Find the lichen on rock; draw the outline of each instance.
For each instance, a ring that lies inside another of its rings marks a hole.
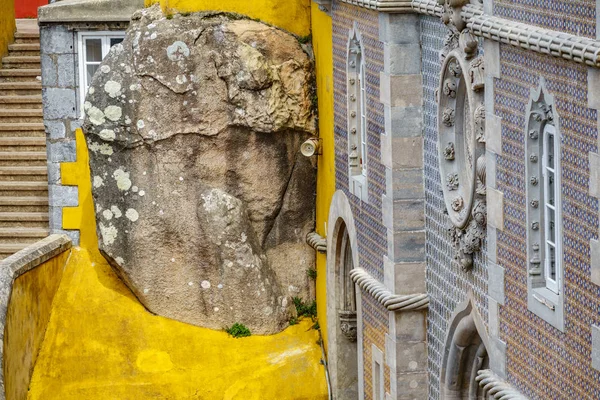
[[[113,47],[94,78],[85,104],[86,116],[84,127],[90,153],[100,250],[144,305],[154,313],[196,325],[219,329],[239,321],[258,334],[276,333],[285,327],[290,316],[291,296],[307,297],[309,283],[305,270],[314,266],[314,251],[304,243],[305,234],[314,228],[315,169],[313,163],[299,154],[300,143],[315,132],[315,116],[311,101],[313,64],[294,36],[256,21],[231,18],[223,13],[200,13],[166,19],[156,5],[135,14],[123,44]]]

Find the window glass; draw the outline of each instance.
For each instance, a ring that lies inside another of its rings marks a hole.
[[[110,38],[110,47],[111,47],[119,43],[123,42],[124,38],[118,37],[120,38]]]
[[[85,62],[101,62],[103,57],[102,52],[102,39],[98,38],[94,38],[90,39],[86,39],[85,42],[86,58]]]
[[[86,67],[86,71],[87,85],[88,86],[91,81],[93,76],[98,69],[100,65],[98,64],[93,65],[95,64],[89,65],[89,63]]]

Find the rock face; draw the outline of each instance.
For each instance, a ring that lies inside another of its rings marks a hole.
[[[114,46],[93,79],[84,107],[86,115],[84,127],[89,148],[100,250],[142,303],[153,313],[217,330],[241,321],[254,333],[267,334],[277,332],[286,326],[292,311],[291,296],[307,297],[308,287],[307,269],[314,266],[314,251],[304,243],[305,235],[314,228],[315,167],[310,160],[299,155],[300,144],[316,130],[311,97],[312,62],[294,36],[261,23],[215,13],[165,18],[157,6],[137,12],[122,44]]]

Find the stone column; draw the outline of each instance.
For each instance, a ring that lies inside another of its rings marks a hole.
[[[419,16],[412,14],[382,14],[380,16],[380,39],[384,44],[384,70],[381,74],[380,96],[385,109],[385,134],[381,138],[381,160],[386,169],[386,193],[382,199],[383,222],[387,229],[388,253],[384,258],[384,284],[393,294],[406,295],[425,292],[425,225],[424,221],[423,136],[422,127],[423,93],[421,67],[420,28]],[[386,337],[385,362],[390,368],[390,379],[391,393],[386,394],[388,399],[427,398],[428,380],[427,373],[426,311],[389,312],[389,333]]]

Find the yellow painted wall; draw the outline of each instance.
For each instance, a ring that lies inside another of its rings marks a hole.
[[[7,400],[26,400],[29,385],[38,354],[43,341],[51,313],[53,301],[59,285],[70,251],[69,250],[55,257],[18,278],[14,282],[6,318],[4,342],[4,365],[5,391]]]
[[[310,21],[311,11],[310,0],[144,0],[147,6],[156,3],[160,3],[162,8],[165,13],[177,12],[192,12],[214,10],[238,13],[247,16],[251,18],[255,18],[300,36],[307,36],[310,32]]]
[[[316,232],[325,237],[327,233],[327,222],[331,200],[335,191],[335,158],[334,149],[333,70],[332,20],[330,16],[319,10],[317,5],[313,1],[312,6],[312,22],[313,42],[316,64],[317,87],[319,114],[319,136],[322,140],[322,154],[318,158],[316,222]],[[325,344],[327,344],[326,297],[326,255],[318,253],[317,258],[317,279],[316,286],[319,323]]]
[[[201,328],[153,315],[142,306],[99,254],[74,247],[56,297],[47,331],[29,387],[28,400],[71,400],[92,399],[96,400],[133,399],[155,400],[176,399],[189,399],[288,400],[298,399],[327,400],[327,386],[323,367],[320,363],[321,351],[317,343],[319,334],[311,328],[312,322],[306,319],[276,335],[234,339],[224,332]]]
[[[13,42],[14,38],[14,33],[16,29],[15,21],[14,2],[16,0],[0,0],[0,10],[2,10],[0,13],[0,57],[6,55],[8,49],[8,45]]]

